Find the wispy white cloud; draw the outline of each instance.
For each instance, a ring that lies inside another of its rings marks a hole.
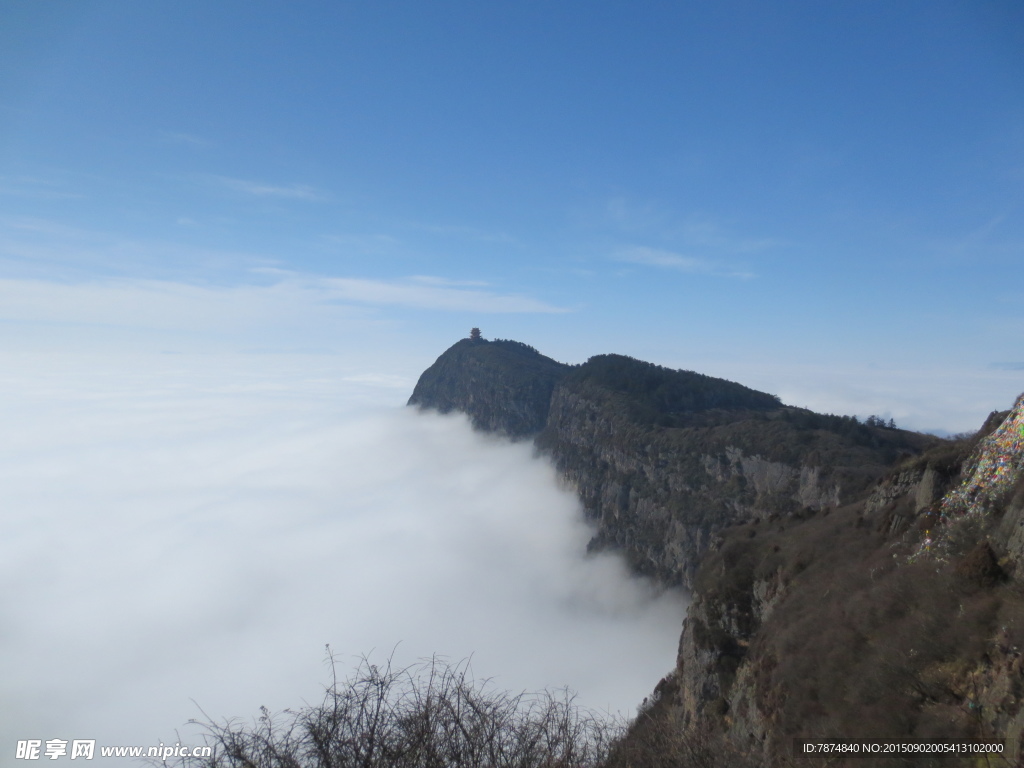
[[[273,184],[264,182],[214,175],[203,177],[213,183],[233,191],[256,197],[290,199],[313,201],[322,201],[328,199],[327,194],[309,185],[295,183],[285,184]]]
[[[338,300],[377,305],[390,305],[421,309],[448,311],[469,311],[483,313],[561,313],[571,311],[530,297],[512,294],[504,294],[472,287],[477,283],[450,282],[437,278],[419,276],[402,280],[382,280],[347,278],[327,278],[322,281],[332,295]]]
[[[98,233],[64,224],[53,220],[36,217],[24,216],[12,217],[11,216],[0,217],[0,227],[19,232],[26,232],[64,240],[74,240],[78,242],[94,242],[100,237]]]
[[[18,327],[20,336],[62,328],[86,328],[144,337],[212,344],[223,342],[292,347],[301,340],[302,344],[330,344],[348,335],[388,320],[389,308],[404,308],[428,312],[521,313],[556,313],[568,310],[531,298],[433,278],[389,281],[304,275],[265,268],[253,270],[255,281],[223,285],[196,284],[173,280],[118,278],[58,281],[27,278],[0,279],[0,319],[6,339]]]
[[[207,275],[213,272],[235,272],[239,269],[268,263],[267,257],[257,253],[211,248],[148,238],[139,238],[98,230],[90,230],[39,217],[17,216],[0,216],[0,267],[5,275],[40,276],[45,280],[68,279],[74,275],[108,274],[112,272],[166,276],[191,272]],[[186,217],[175,220],[179,227],[197,227],[197,222]]]
[[[331,292],[314,280],[306,282],[289,279],[266,285],[243,284],[230,286],[198,285],[168,280],[113,278],[78,282],[58,282],[34,279],[0,279],[0,320],[20,323],[101,326],[190,333],[247,334],[278,328],[293,328],[339,322],[359,309],[330,304]]]
[[[671,251],[641,246],[630,246],[614,253],[610,258],[614,261],[674,270],[686,273],[712,275],[748,279],[754,276],[751,272],[721,266],[715,262],[706,259],[682,255]]]
[[[613,255],[613,260],[623,262],[670,268],[685,272],[706,273],[713,271],[711,265],[702,259],[682,255],[668,251],[639,246],[635,246],[620,251]]]

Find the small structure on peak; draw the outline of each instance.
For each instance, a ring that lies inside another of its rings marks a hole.
[[[470,332],[470,337],[469,335],[470,340],[475,341],[480,341],[482,338],[480,329],[476,327],[473,327]]]

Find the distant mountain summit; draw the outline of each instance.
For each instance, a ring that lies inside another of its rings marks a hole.
[[[455,411],[467,414],[476,429],[503,434],[512,438],[532,436],[541,431],[546,423],[553,386],[572,368],[540,354],[536,349],[520,342],[503,340],[489,341],[478,336],[461,340],[448,349],[420,377],[407,405],[433,409],[443,413]]]
[[[476,428],[517,438],[533,437],[538,448],[549,455],[565,479],[574,485],[597,530],[591,546],[620,548],[635,570],[670,584],[690,585],[700,558],[717,532],[737,522],[836,506],[866,491],[898,456],[915,454],[937,439],[897,429],[861,424],[851,417],[827,416],[783,405],[777,396],[693,371],[673,370],[622,355],[603,354],[575,367],[557,362],[522,342],[468,338],[453,344],[420,378],[408,404],[440,411],[467,413]]]

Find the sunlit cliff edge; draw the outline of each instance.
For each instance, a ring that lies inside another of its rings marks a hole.
[[[690,371],[674,371],[620,355],[599,355],[578,366],[560,364],[522,343],[478,338],[459,341],[422,375],[409,403],[420,407],[467,413],[476,428],[534,442],[576,490],[596,531],[590,547],[619,549],[637,572],[693,591],[676,664],[645,702],[632,729],[636,765],[661,764],[643,751],[676,733],[701,733],[703,741],[722,739],[757,765],[789,765],[793,738],[1002,741],[1011,766],[1018,760],[1024,723],[1024,567],[1024,398],[1009,411],[993,412],[976,435],[948,440],[896,428],[892,423],[816,413],[784,405],[773,395]]]

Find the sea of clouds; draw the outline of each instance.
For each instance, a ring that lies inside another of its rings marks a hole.
[[[422,413],[401,406],[412,382],[370,375],[349,375],[325,355],[35,355],[23,350],[0,360],[0,471],[5,523],[0,542],[0,654],[7,661],[0,683],[0,747],[7,763],[20,739],[96,739],[99,746],[199,742],[193,719],[254,718],[263,704],[273,711],[319,701],[331,674],[326,662],[328,643],[344,674],[362,653],[403,664],[437,653],[457,661],[471,656],[474,673],[510,690],[571,687],[588,708],[630,713],[672,666],[685,605],[680,594],[661,594],[630,576],[616,556],[584,556],[590,533],[573,492],[560,486],[553,468],[525,445],[473,433],[464,417]]]
[[[95,739],[98,746],[198,743],[201,732],[188,720],[256,718],[262,705],[274,711],[318,703],[331,679],[328,645],[343,678],[362,654],[403,665],[434,654],[471,659],[474,674],[510,691],[570,686],[586,707],[630,714],[673,664],[685,603],[679,594],[662,594],[627,574],[619,558],[584,555],[590,533],[575,497],[530,447],[474,433],[463,417],[422,413],[403,407],[418,374],[450,340],[425,316],[383,315],[334,301],[334,294],[293,281],[244,288],[119,280],[80,284],[0,280],[0,520],[0,658],[0,765],[12,761],[18,740]],[[1019,370],[878,372],[867,368],[767,366],[721,356],[715,360],[661,359],[662,364],[691,368],[780,394],[786,402],[839,413],[876,413],[911,428],[976,429],[992,407],[1009,407],[1019,389]],[[438,302],[454,289],[421,281],[417,302]],[[585,355],[612,350],[601,340],[576,339]],[[573,362],[571,350],[551,354]]]

